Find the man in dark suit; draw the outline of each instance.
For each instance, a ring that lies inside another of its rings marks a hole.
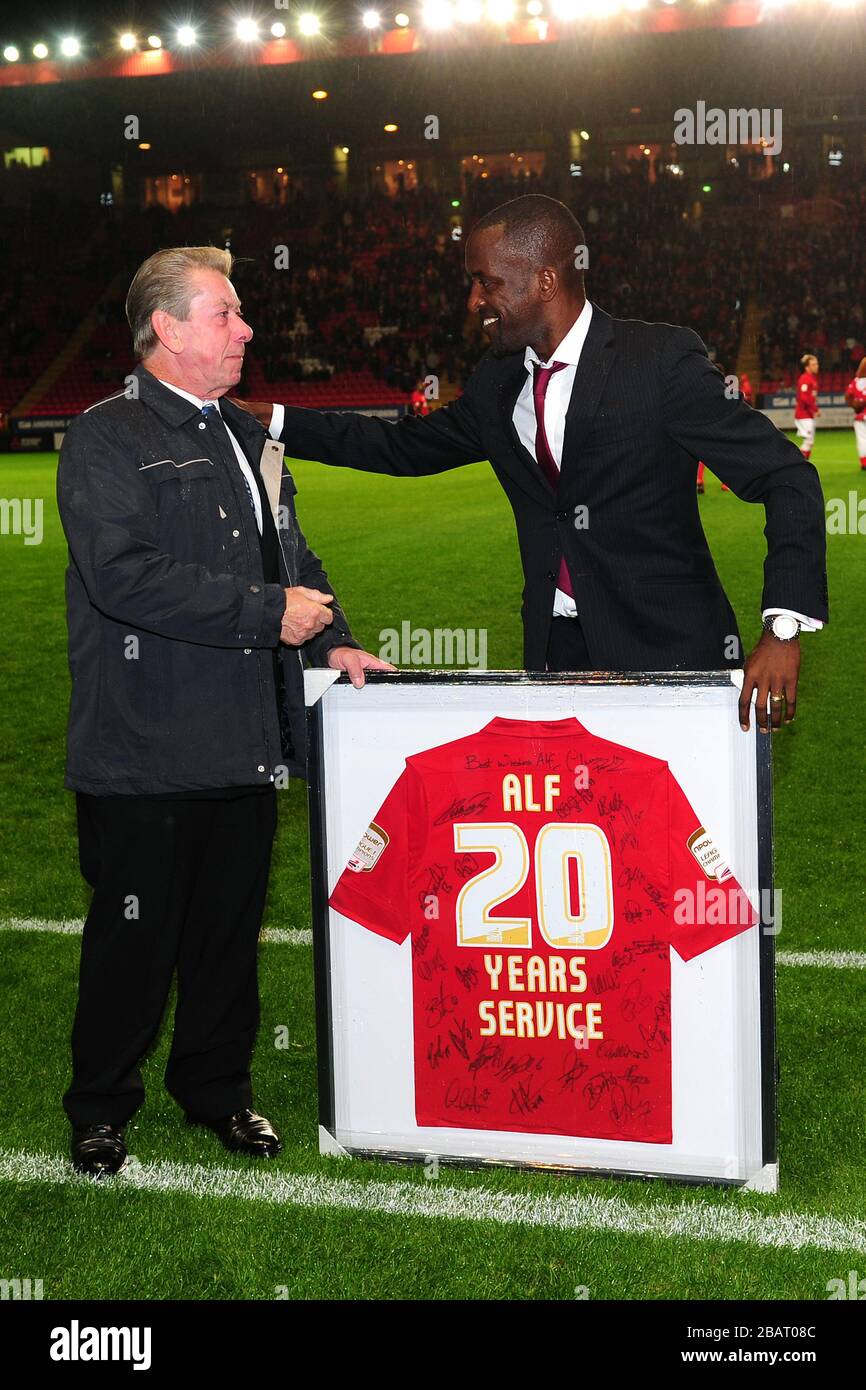
[[[69,551],[66,587],[71,689],[66,786],[76,792],[81,870],[94,889],[82,939],[78,1005],[72,1034],[73,1076],[63,1100],[72,1128],[74,1166],[96,1177],[119,1170],[126,1158],[124,1127],[145,1098],[139,1066],[158,1029],[176,966],[177,1004],[165,1085],[191,1121],[211,1128],[229,1149],[268,1158],[281,1149],[277,1130],[252,1108],[250,1063],[259,1017],[256,955],[277,816],[276,787],[305,768],[303,665],[330,666],[363,686],[365,668],[394,669],[360,649],[297,522],[294,481],[282,462],[282,450],[249,415],[221,399],[240,379],[245,345],[252,336],[230,281],[231,255],[215,247],[161,250],[139,267],[126,306],[139,364],[122,392],[88,409],[72,423],[61,450],[56,493]]]
[[[800,658],[799,631],[820,629],[827,618],[824,503],[817,472],[772,423],[727,389],[698,335],[688,328],[612,318],[584,296],[584,233],[571,212],[555,199],[529,194],[497,208],[477,223],[466,244],[466,270],[472,282],[469,303],[491,345],[457,400],[424,418],[410,416],[395,424],[353,414],[249,403],[248,407],[292,455],[394,476],[425,476],[488,458],[514,510],[524,572],[524,663],[527,670],[704,670],[744,665],[745,676],[739,709],[741,727],[749,728],[751,695],[755,694],[757,723],[764,732],[794,718]],[[743,664],[737,621],[723,589],[701,526],[693,478],[701,457],[742,500],[764,504],[766,515],[762,637]]]

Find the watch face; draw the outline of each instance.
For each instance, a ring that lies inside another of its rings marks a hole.
[[[795,619],[787,616],[779,615],[774,618],[772,628],[775,635],[782,640],[790,639],[798,632],[798,625]]]

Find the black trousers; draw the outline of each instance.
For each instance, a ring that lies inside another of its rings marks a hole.
[[[227,799],[77,795],[80,869],[94,890],[83,933],[77,1006],[72,1035],[73,1077],[62,1104],[73,1125],[97,1123],[126,1124],[145,1098],[139,1065],[158,1032],[175,968],[177,972],[177,997],[172,1044],[165,1075],[166,1088],[184,1110],[201,1118],[216,1119],[252,1105],[250,1063],[259,1020],[257,948],[277,819],[276,792],[273,787]]]
[[[546,658],[547,670],[555,672],[580,671],[595,669],[590,659],[581,624],[578,618],[553,617],[551,625]]]

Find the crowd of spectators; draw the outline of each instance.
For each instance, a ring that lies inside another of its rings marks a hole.
[[[836,191],[820,210],[822,220],[805,227],[797,220],[782,221],[771,243],[763,247],[756,287],[763,310],[759,338],[763,375],[777,385],[790,386],[801,372],[800,357],[809,351],[818,357],[822,374],[837,372],[851,375],[866,351],[866,262],[860,247],[859,233],[866,223],[866,184],[858,180]]]
[[[275,269],[270,251],[238,266],[236,283],[256,332],[252,348],[262,362],[267,381],[315,379],[334,373],[368,371],[400,391],[410,392],[419,376],[430,372],[458,383],[475,361],[464,340],[465,294],[462,258],[440,196],[418,189],[390,197],[381,192],[361,200],[328,200],[307,224],[316,234],[289,247],[288,267]],[[272,218],[271,242],[282,245],[284,217]],[[232,245],[243,259],[249,238],[242,227]]]
[[[256,204],[229,210],[199,202],[172,214],[159,206],[139,211],[113,209],[84,230],[72,263],[82,295],[60,294],[58,266],[41,263],[51,252],[50,242],[17,245],[18,271],[0,291],[0,353],[16,381],[35,369],[46,323],[67,337],[81,320],[81,304],[98,300],[98,289],[115,279],[115,291],[97,309],[104,326],[87,347],[95,380],[120,380],[131,364],[123,310],[124,292],[138,264],[158,246],[208,243],[229,246],[237,258],[234,280],[255,335],[250,351],[268,383],[315,381],[363,371],[408,397],[420,378],[432,373],[459,389],[486,347],[476,324],[467,316],[463,242],[480,214],[522,192],[538,192],[566,198],[585,229],[588,255],[587,290],[590,298],[614,316],[682,323],[694,328],[725,371],[734,371],[749,299],[762,306],[759,345],[763,378],[780,384],[796,377],[802,352],[816,351],[823,370],[847,367],[864,355],[866,284],[857,231],[866,218],[866,185],[852,167],[828,199],[814,186],[767,190],[739,174],[723,175],[718,200],[700,199],[684,179],[635,162],[598,178],[572,177],[565,192],[540,173],[466,178],[457,209],[450,198],[424,187],[343,198],[333,188],[296,186],[280,206]],[[784,217],[778,203],[790,195],[794,216]]]
[[[368,369],[390,385],[409,391],[420,373],[431,372],[460,385],[487,346],[466,313],[467,284],[461,244],[479,215],[523,192],[560,194],[560,189],[540,175],[518,180],[503,175],[468,181],[456,217],[446,198],[420,189],[340,204],[331,198],[315,220],[316,237],[292,248],[289,271],[275,271],[260,257],[252,268],[237,271],[245,305],[252,306],[257,337],[252,349],[263,359],[268,381],[286,377],[298,381],[323,372]],[[748,235],[733,222],[717,244],[711,222],[688,217],[688,192],[674,175],[652,181],[626,172],[605,179],[573,181],[567,199],[585,228],[588,252],[588,294],[611,314],[688,323],[701,332],[713,357],[732,363],[737,350],[753,252]],[[243,255],[244,233],[236,239]]]

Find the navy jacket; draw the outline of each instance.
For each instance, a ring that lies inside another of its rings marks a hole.
[[[736,618],[718,577],[700,520],[695,483],[696,460],[703,459],[740,499],[765,506],[767,541],[762,606],[786,608],[823,621],[828,619],[824,499],[816,470],[767,418],[738,397],[728,398],[724,380],[695,331],[667,324],[613,319],[595,304],[567,412],[559,487],[555,492],[513,428],[512,411],[526,376],[523,353],[484,356],[458,399],[425,417],[408,417],[395,424],[359,415],[287,407],[283,439],[293,456],[401,477],[430,475],[480,460],[489,460],[514,512],[525,579],[522,609],[525,669],[544,670],[560,557],[565,556],[590,657],[596,669],[614,671],[681,669],[706,670],[743,665]]]
[[[156,794],[268,784],[304,770],[303,664],[326,665],[328,652],[337,645],[358,646],[335,599],[333,624],[298,650],[278,643],[286,588],[301,585],[331,592],[326,573],[304,538],[295,514],[295,482],[281,461],[270,467],[278,503],[279,582],[265,583],[259,534],[240,468],[210,444],[198,410],[139,365],[132,374],[135,386],[86,410],[70,425],[61,450],[57,481],[58,507],[69,547],[66,595],[72,693],[68,726],[66,787],[95,795]],[[223,399],[219,408],[254,469],[258,469],[268,434],[250,415]],[[275,675],[274,652],[282,666],[285,739],[281,734]]]

